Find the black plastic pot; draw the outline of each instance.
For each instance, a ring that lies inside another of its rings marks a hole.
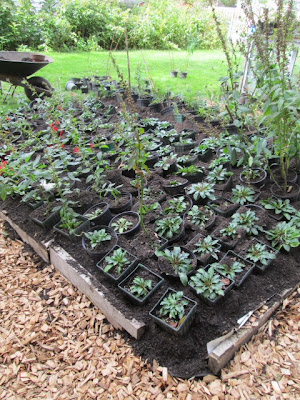
[[[170,278],[177,281],[180,279],[179,275],[175,272],[169,262],[162,256],[158,258],[158,267],[163,276]],[[183,246],[178,246],[184,252],[189,254],[190,256],[191,261],[191,265],[194,264],[193,268],[185,275],[190,276],[197,266],[197,258],[193,252],[187,248]],[[167,249],[172,249],[177,246],[169,246]],[[164,264],[167,264],[165,269]]]
[[[175,78],[178,76],[178,71],[174,70],[171,70],[170,73],[170,77]]]
[[[161,111],[161,115],[167,115],[173,113],[173,106],[170,106],[166,107],[162,110]]]
[[[254,237],[254,242],[256,242],[260,244],[265,245],[268,250],[269,251],[274,253],[275,255],[275,259],[270,259],[268,263],[265,265],[259,262],[254,263],[255,267],[255,271],[259,273],[264,273],[272,264],[275,260],[278,253],[278,251],[272,247],[267,245],[264,243],[255,238]],[[250,249],[250,246],[249,247]]]
[[[239,177],[242,183],[243,182],[245,184],[250,185],[248,184],[257,186],[262,187],[265,181],[267,176],[267,172],[264,169],[260,168],[253,168],[253,170],[258,171],[260,171],[261,176],[257,178],[253,179],[248,179],[242,175],[242,172]]]
[[[213,210],[209,210],[211,213],[212,214],[207,222],[203,225],[199,225],[195,224],[187,213],[185,214],[184,215],[184,221],[185,227],[197,232],[198,231],[204,229],[208,231],[209,230],[212,228],[215,222],[216,216]]]
[[[293,184],[297,182],[298,175],[296,171],[291,169],[289,170],[288,171],[287,182]],[[283,184],[283,180],[281,176],[280,169],[279,167],[275,168],[272,168],[272,172],[276,182],[279,184]],[[270,177],[271,182],[275,182],[274,181],[271,174]]]
[[[88,230],[87,233],[100,230],[103,229],[110,235],[111,235],[111,239],[108,243],[106,242],[105,241],[103,245],[97,246],[95,250],[93,250],[87,247],[86,243],[88,240],[84,234],[82,237],[82,245],[84,249],[87,253],[93,260],[96,263],[101,259],[116,245],[118,241],[118,237],[113,229],[105,225],[98,225],[100,226],[95,226]]]
[[[220,260],[220,264],[224,264],[225,263],[230,266],[234,263],[232,262],[238,261],[244,264],[246,268],[246,272],[241,272],[236,276],[241,276],[241,278],[234,278],[234,283],[236,287],[240,287],[251,274],[253,271],[255,267],[255,265],[251,262],[247,260],[230,250],[225,254],[225,256]]]
[[[184,79],[188,78],[187,77],[187,72],[180,72],[179,77],[179,78]]]
[[[212,257],[210,253],[202,256],[200,254],[196,253],[193,250],[193,253],[197,259],[199,263],[205,266],[206,265],[210,263],[218,261],[213,257]],[[193,249],[195,248],[195,244],[200,240],[198,239],[204,239],[204,237],[202,234],[198,234],[189,242],[188,242],[187,246]],[[221,243],[219,243],[216,247],[216,249],[220,250],[221,248]]]
[[[289,191],[280,190],[276,184],[274,183],[271,187],[271,192],[273,196],[279,199],[286,200],[284,199],[288,199],[291,201],[289,202],[294,202],[298,200],[300,193],[300,188],[298,184],[294,183],[288,184]]]
[[[115,250],[121,248],[121,247],[116,245],[112,248],[110,252],[105,255],[96,265],[101,272],[108,278],[116,284],[117,284],[124,280],[126,276],[130,274],[135,267],[137,263],[137,258],[130,253],[128,251],[122,248],[122,250],[126,251],[126,257],[130,260],[130,264],[123,269],[120,275],[116,275],[110,272],[104,270],[105,268],[105,259],[107,256],[111,256],[114,252]]]
[[[108,224],[112,218],[112,216],[108,203],[104,202],[101,202],[89,208],[83,215],[85,216],[89,214],[98,209],[102,209],[103,210],[100,215],[96,216],[95,218],[89,219],[91,223],[91,225],[108,225]]]
[[[79,215],[78,218],[83,222],[75,229],[73,234],[69,234],[68,232],[63,230],[60,226],[60,222],[59,222],[55,225],[54,226],[54,230],[56,231],[71,241],[75,240],[73,239],[80,236],[90,228],[90,221],[89,221],[85,218],[83,216]]]
[[[217,199],[213,201],[209,201],[207,205],[211,209],[216,213],[226,218],[228,218],[232,216],[237,210],[240,206],[240,205],[229,200],[226,200],[222,198],[217,198]],[[225,207],[225,203],[229,203],[227,207]]]
[[[204,162],[204,163],[208,162],[211,158],[213,154],[213,150],[209,148],[207,149],[202,153],[198,153],[198,160]]]
[[[198,172],[187,174],[189,173],[182,175],[182,177],[187,179],[190,183],[197,183],[202,181],[204,174],[203,170]]]
[[[32,221],[42,228],[46,230],[47,230],[51,229],[54,225],[58,223],[60,219],[60,210],[58,210],[48,214],[43,220],[41,220],[36,217],[31,217]]]
[[[152,96],[148,96],[143,98],[139,98],[138,97],[137,102],[140,107],[148,107],[152,99]]]
[[[131,193],[127,192],[121,192],[121,193],[120,197],[125,198],[128,200],[121,205],[117,205],[119,204],[116,202],[114,204],[110,204],[110,208],[111,212],[116,214],[130,210],[132,206],[132,197]],[[112,195],[110,198],[113,199]]]
[[[196,146],[196,142],[183,144],[184,143],[176,142],[174,143],[173,144],[175,153],[180,154],[185,153],[191,150]]]
[[[148,168],[153,168],[154,165],[157,161],[158,163],[159,158],[158,154],[157,154],[153,152],[154,153],[150,153],[150,154],[147,158],[145,163]]]
[[[157,274],[153,272],[142,264],[138,264],[136,268],[121,282],[118,285],[118,287],[125,296],[134,304],[140,305],[144,305],[149,299],[159,288],[163,283],[164,279]],[[152,289],[142,298],[135,296],[130,290],[130,286],[133,282],[133,280],[136,276],[140,276],[141,274],[146,277],[143,279],[151,280],[153,285]]]
[[[179,178],[179,179],[174,177],[174,179],[169,179],[169,181],[177,181],[178,179],[179,184],[177,185],[173,185],[163,184],[162,186],[165,192],[170,195],[174,196],[175,195],[184,194],[184,189],[188,184],[188,180],[183,178]]]
[[[131,229],[126,230],[126,231],[121,233],[115,230],[116,234],[122,236],[131,236],[135,234],[140,228],[140,217],[138,213],[136,212],[130,211],[126,211],[124,212],[119,214],[112,218],[110,222],[109,221],[109,226],[111,229],[115,229],[112,226],[113,222],[114,223],[121,218],[127,218],[125,217],[133,218],[136,222]]]
[[[159,316],[160,305],[163,299],[171,293],[177,293],[173,289],[169,288],[167,290],[158,302],[152,309],[149,314],[158,325],[166,331],[177,336],[185,335],[191,327],[196,310],[197,303],[189,298],[185,296],[182,297],[188,301],[190,305],[188,313],[181,320],[179,326],[174,327],[169,324]]]
[[[156,112],[161,112],[161,111],[163,108],[163,104],[159,102],[160,103],[155,103],[151,104],[148,106],[151,111]]]

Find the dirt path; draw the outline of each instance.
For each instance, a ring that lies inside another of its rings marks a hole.
[[[300,399],[300,289],[285,301],[282,308],[248,344],[244,346],[227,367],[222,370],[221,377],[208,376],[202,381],[192,379],[188,380],[173,379],[166,369],[155,363],[149,365],[133,354],[132,350],[89,300],[70,284],[51,266],[44,266],[30,250],[24,249],[22,241],[9,239],[5,234],[4,227],[0,226],[0,400],[48,400],[133,399],[153,399],[157,400],[172,399],[192,400],[201,399],[215,400],[228,399]]]

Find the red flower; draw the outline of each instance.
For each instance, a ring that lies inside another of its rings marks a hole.
[[[60,133],[60,138],[62,136],[63,132],[63,130],[61,130]]]
[[[90,146],[93,151],[94,145],[93,143],[92,143],[90,143]]]
[[[74,155],[76,153],[79,153],[79,148],[77,147],[75,147],[73,151]]]
[[[0,174],[3,172],[8,162],[5,160],[1,160],[0,165]]]
[[[57,110],[61,110],[61,107],[59,106],[57,106]]]
[[[5,119],[6,117],[6,121],[10,121],[10,118],[6,116]]]
[[[74,97],[75,97],[75,94],[72,92],[69,93]]]
[[[63,144],[61,144],[61,148],[64,149],[65,145]]]

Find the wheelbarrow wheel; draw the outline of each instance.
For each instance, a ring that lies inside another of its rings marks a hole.
[[[52,93],[54,90],[49,82],[45,79],[44,78],[35,76],[28,79],[26,85],[24,89],[26,95],[31,101],[39,97],[41,98],[46,97],[51,97]],[[34,87],[40,89],[35,91]]]

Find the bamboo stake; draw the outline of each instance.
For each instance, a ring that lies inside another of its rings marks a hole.
[[[125,42],[127,55],[128,71],[128,83],[130,95],[131,95],[131,86],[130,69],[130,62],[129,58],[128,43],[127,33],[127,29],[125,29]]]

